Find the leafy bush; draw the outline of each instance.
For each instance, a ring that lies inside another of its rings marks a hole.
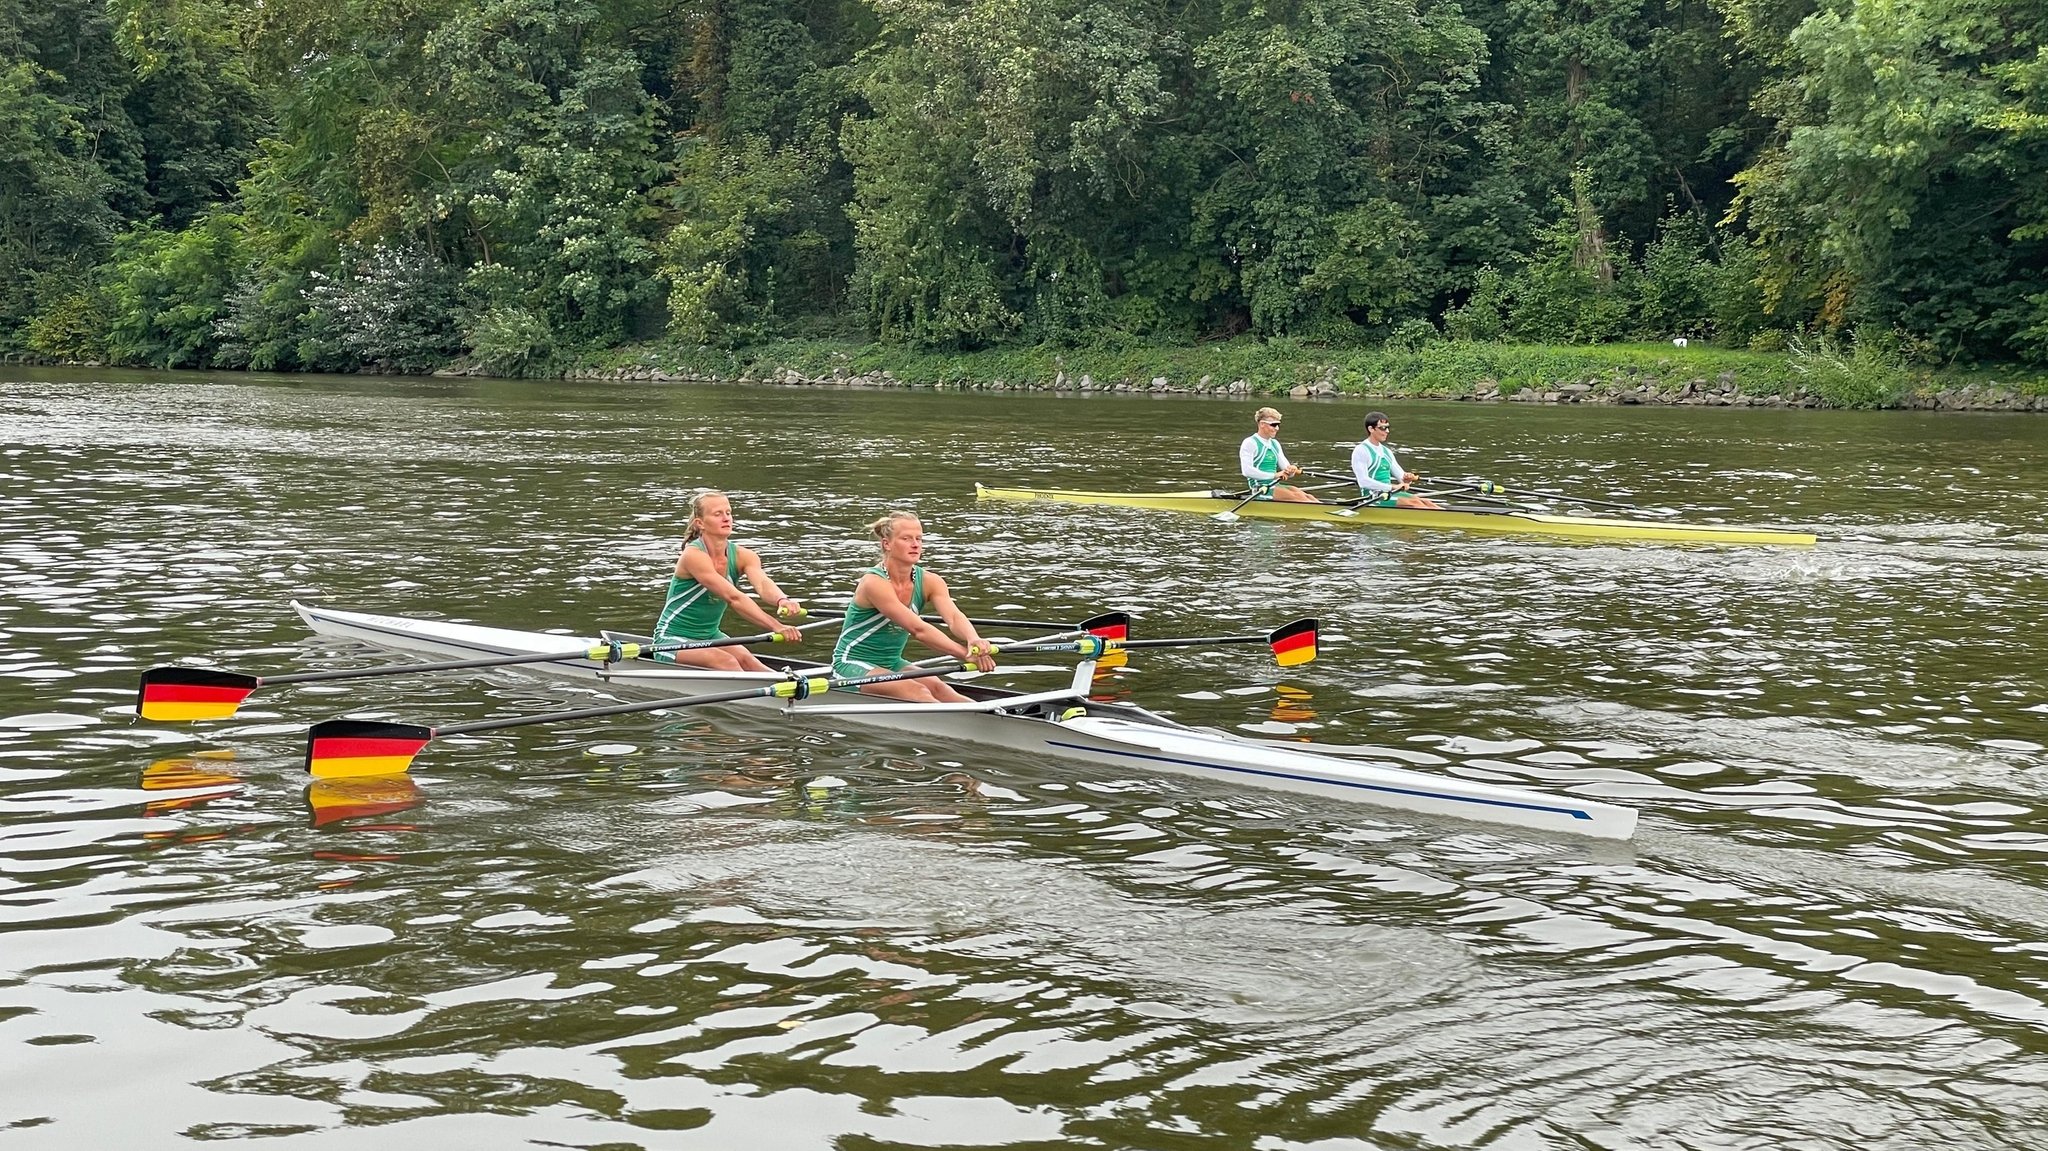
[[[144,225],[117,238],[110,263],[97,271],[107,316],[105,347],[111,361],[159,368],[202,367],[211,363],[215,324],[224,314],[240,268],[239,220],[231,215],[214,213],[181,232],[170,233]]]
[[[1895,350],[1876,331],[1862,330],[1845,349],[1841,342],[1823,335],[1810,341],[1797,335],[1788,338],[1792,373],[1803,379],[1810,390],[1832,408],[1879,408],[1896,403],[1911,381]]]
[[[1512,302],[1512,295],[1505,278],[1498,269],[1488,265],[1480,269],[1475,287],[1465,303],[1446,312],[1444,319],[1446,333],[1456,340],[1476,343],[1498,341],[1506,335],[1507,315]]]
[[[474,320],[467,334],[472,360],[486,373],[497,376],[518,377],[548,375],[555,369],[557,353],[554,342],[554,334],[545,319],[524,308],[501,304],[487,310]]]
[[[362,362],[346,343],[340,325],[333,313],[314,299],[314,273],[252,265],[227,300],[227,312],[216,324],[215,364],[255,370],[346,371],[359,367]]]
[[[332,317],[341,345],[362,364],[382,370],[409,373],[429,372],[453,359],[462,348],[457,318],[458,292],[454,275],[420,246],[379,244],[358,253],[338,277],[314,271],[309,294],[314,307]]]
[[[23,341],[28,348],[44,356],[67,361],[103,360],[106,356],[103,334],[107,326],[105,299],[92,291],[78,291],[62,297],[33,318],[23,334]]]
[[[1685,213],[1664,220],[1661,236],[1645,250],[1636,292],[1637,325],[1644,338],[1659,339],[1681,336],[1699,339],[1714,330],[1710,300],[1720,281],[1719,269],[1707,258],[1708,230],[1695,214]]]
[[[1757,347],[1753,339],[1783,320],[1772,316],[1767,310],[1764,291],[1761,285],[1761,260],[1755,247],[1741,235],[1729,235],[1722,240],[1720,260],[1708,290],[1708,304],[1717,340],[1725,346],[1734,347],[1750,346],[1756,350],[1780,350],[1784,347],[1781,335],[1776,346]]]
[[[1384,341],[1383,347],[1390,352],[1413,352],[1442,341],[1444,335],[1429,321],[1421,319],[1409,319],[1395,326]]]

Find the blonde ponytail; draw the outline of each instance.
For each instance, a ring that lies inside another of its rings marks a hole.
[[[717,489],[700,488],[693,493],[686,506],[686,534],[683,542],[685,547],[701,535],[697,522],[703,502],[711,497],[723,497],[727,494]]]
[[[878,543],[885,544],[896,532],[896,524],[905,520],[917,521],[918,517],[914,512],[898,509],[889,512],[869,525],[868,529]]]

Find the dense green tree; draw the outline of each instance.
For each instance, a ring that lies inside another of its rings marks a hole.
[[[2048,325],[2048,121],[2044,121],[2043,54],[2048,48],[2048,10],[2022,0],[1894,0],[1820,12],[1797,26],[1786,53],[1796,79],[1773,90],[1771,104],[1782,134],[1740,178],[1741,208],[1759,240],[1762,279],[1772,311],[1793,321],[1813,316],[1826,328],[1893,327],[1942,358],[2022,354],[2048,363],[2048,349],[2038,336]]]
[[[2048,358],[2048,9],[2015,0],[563,0],[0,0],[0,342],[68,357],[273,368],[421,370],[464,356],[495,371],[549,372],[586,349],[654,337],[726,346],[788,333],[855,330],[928,347],[1194,339],[1242,333],[1327,340],[1464,338],[1585,341],[1640,336],[1782,341],[1802,329],[1854,331],[1929,358]]]

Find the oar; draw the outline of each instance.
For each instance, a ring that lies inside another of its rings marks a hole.
[[[1241,635],[1177,638],[1131,639],[1106,639],[1100,636],[1086,636],[1074,641],[1054,643],[1038,641],[1028,641],[999,646],[997,650],[1003,652],[1038,651],[1076,651],[1087,657],[1139,648],[1185,647],[1243,643],[1265,643],[1269,645],[1279,666],[1290,667],[1307,663],[1315,659],[1319,621],[1313,617],[1303,617],[1266,633]]]
[[[436,728],[393,722],[340,719],[321,722],[309,729],[305,767],[316,778],[329,779],[404,773],[425,744],[437,738],[537,724],[726,703],[758,698],[802,699],[831,690],[951,674],[972,665],[950,658],[944,664],[860,677],[807,677],[786,679],[760,687],[705,695],[676,697],[470,722]]]
[[[1123,612],[1114,612],[1096,616],[1077,625],[1073,621],[1056,622],[1052,621],[967,617],[967,622],[976,627],[999,627],[1054,631],[1080,630],[1108,636],[1111,631],[1117,631],[1116,639],[1128,633],[1129,615]],[[849,598],[814,600],[821,606],[846,606],[852,602]],[[918,617],[926,622],[945,623],[944,617],[934,614],[925,614]]]
[[[264,676],[203,667],[163,666],[144,672],[138,692],[137,714],[151,721],[198,721],[232,717],[242,702],[259,687],[438,671],[497,667],[578,659],[613,663],[653,653],[782,642],[780,631],[705,641],[664,641],[645,643],[605,643],[569,651],[484,657],[458,660]],[[840,619],[825,619],[798,626],[798,631],[839,624]]]
[[[1261,493],[1255,487],[1229,510],[1212,514],[1209,518],[1219,522],[1234,522],[1239,519],[1238,510],[1257,499]]]
[[[1481,479],[1472,482],[1479,493],[1516,495],[1560,502],[1567,502],[1614,509],[1634,511],[1651,511],[1635,504],[1602,500],[1570,494],[1512,488]]]

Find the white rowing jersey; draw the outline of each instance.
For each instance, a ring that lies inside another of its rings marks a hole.
[[[1352,453],[1351,462],[1352,471],[1363,493],[1385,495],[1393,492],[1400,482],[1404,472],[1391,449],[1374,443],[1369,439],[1359,443]]]
[[[1277,438],[1266,438],[1255,433],[1246,437],[1240,447],[1240,472],[1247,481],[1258,483],[1271,483],[1277,479],[1280,472],[1291,466]]]

